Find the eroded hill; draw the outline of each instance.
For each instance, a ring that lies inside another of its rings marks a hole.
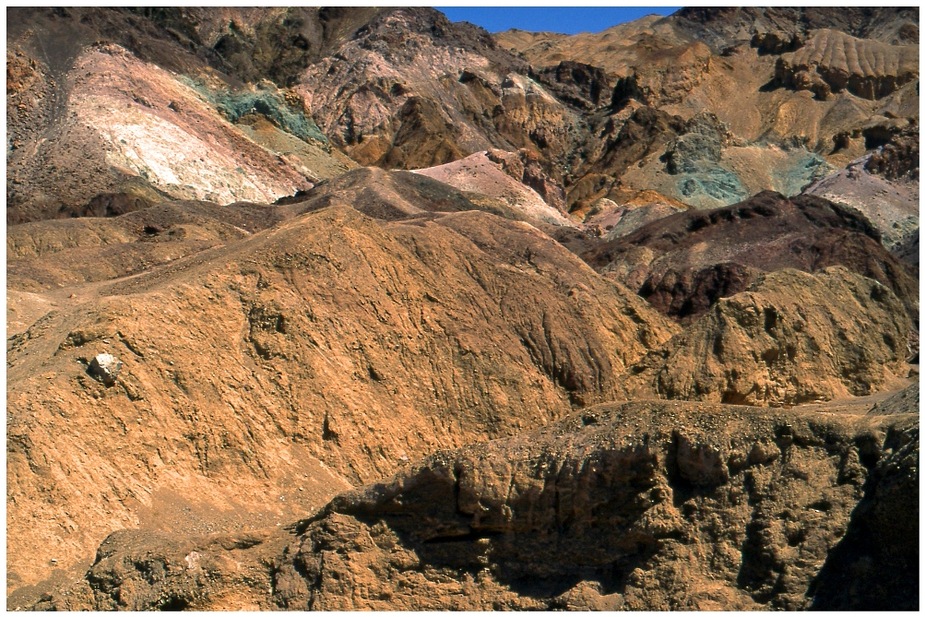
[[[495,36],[426,8],[76,8],[8,10],[7,361],[8,607],[63,610],[842,609],[916,608],[918,600],[918,9],[800,8],[687,9],[586,35],[510,32]]]
[[[370,218],[347,206],[334,205],[291,218],[263,232],[223,238],[223,242],[148,271],[99,285],[58,287],[55,308],[8,341],[8,357],[10,562],[11,584],[35,583],[50,573],[50,558],[64,568],[86,557],[109,530],[140,524],[141,510],[158,507],[158,490],[193,491],[220,510],[225,492],[236,492],[236,508],[264,510],[264,495],[280,492],[270,511],[293,512],[287,501],[297,496],[288,476],[302,465],[321,470],[316,500],[334,495],[323,489],[372,480],[435,449],[508,434],[558,418],[575,406],[611,399],[616,391],[615,376],[678,330],[629,290],[603,278],[560,245],[530,225],[477,211],[430,213],[396,221]],[[107,388],[87,374],[87,362],[101,352],[116,354],[124,364],[116,386]],[[149,244],[145,237],[134,237],[123,250]],[[87,266],[72,261],[77,274]],[[54,221],[32,225],[61,226]]]
[[[588,263],[637,291],[663,313],[688,322],[700,315],[719,299],[745,290],[759,273],[791,268],[814,272],[833,265],[840,265],[889,287],[902,301],[909,316],[918,320],[918,292],[917,271],[893,256],[884,248],[878,230],[859,212],[810,195],[800,195],[788,200],[778,193],[763,192],[738,204],[708,211],[689,211],[670,215],[641,226],[631,233],[611,239],[590,242],[579,252]]]

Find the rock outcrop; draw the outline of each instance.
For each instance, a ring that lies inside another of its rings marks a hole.
[[[865,169],[889,180],[899,181],[906,180],[918,180],[919,170],[919,131],[917,123],[911,121],[907,126],[889,131],[889,139],[877,151],[873,153],[865,164]]]
[[[807,421],[806,416],[758,415],[746,409],[633,404],[594,408],[528,440],[513,440],[435,457],[393,481],[335,499],[322,516],[309,523],[276,580],[301,580],[305,591],[290,583],[278,597],[289,608],[348,609],[402,606],[411,609],[579,609],[682,610],[779,608],[788,609],[829,606],[914,606],[918,600],[897,581],[875,571],[878,564],[888,567],[893,557],[913,568],[904,578],[912,582],[916,553],[898,530],[876,547],[858,535],[865,525],[851,515],[875,503],[880,514],[916,498],[916,424],[887,429],[889,445],[865,436],[872,428],[842,428],[837,421]],[[826,559],[833,547],[852,553],[853,561],[878,583],[858,586],[862,592],[835,600],[832,571],[847,569],[837,559]],[[911,516],[900,527],[914,534]]]
[[[691,211],[675,214],[648,224],[627,235],[590,246],[582,255],[592,265],[644,295],[662,312],[686,321],[695,318],[719,298],[745,289],[759,272],[790,268],[813,272],[835,265],[841,265],[864,276],[875,279],[893,291],[902,301],[909,316],[918,319],[918,292],[915,272],[892,256],[881,244],[879,232],[859,213],[815,196],[803,195],[788,199],[777,193],[764,192],[738,204],[708,211]]]
[[[611,78],[599,67],[579,62],[569,61],[564,61],[553,67],[546,67],[530,75],[547,86],[556,97],[570,105],[590,111],[595,110],[608,103],[612,100],[614,86],[611,82]]]
[[[371,20],[355,37],[342,43],[335,53],[308,67],[296,89],[304,97],[325,133],[359,162],[410,169],[440,165],[488,148],[511,150],[528,147],[541,151],[547,163],[559,159],[571,146],[570,133],[577,129],[575,113],[527,76],[527,64],[497,46],[487,32],[465,24],[453,24],[435,10],[418,8],[387,11]]]
[[[917,499],[918,421],[914,415],[846,416],[687,403],[629,403],[594,406],[538,432],[432,455],[386,481],[338,496],[322,512],[291,527],[294,536],[161,539],[122,532],[105,541],[86,577],[63,593],[51,594],[35,608],[227,609],[229,596],[240,606],[297,610],[597,610],[914,609],[917,605]],[[266,585],[241,585],[245,575]]]
[[[628,371],[625,378],[626,396],[631,399],[644,397],[777,406],[871,394],[908,375],[907,361],[912,324],[899,301],[885,286],[838,266],[812,274],[787,269],[761,276],[748,290],[718,301],[711,310],[668,343]]]
[[[779,57],[775,70],[775,80],[782,85],[799,90],[810,90],[819,100],[825,100],[833,94],[845,91],[862,98],[879,99],[891,94],[907,83],[918,78],[918,45],[888,45],[877,41],[858,39],[843,32],[823,29],[816,32],[797,50]]]
[[[123,365],[121,361],[111,354],[103,353],[95,356],[88,366],[88,373],[108,387],[114,386]]]

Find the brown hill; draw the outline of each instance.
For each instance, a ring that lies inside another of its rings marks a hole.
[[[824,100],[834,94],[845,90],[859,97],[874,100],[887,96],[918,77],[918,45],[889,45],[875,41],[857,39],[845,33],[828,29],[817,30],[798,50],[780,56],[775,71],[775,78],[780,84],[799,89],[811,90],[817,98]]]
[[[652,397],[756,405],[789,405],[868,394],[893,387],[896,380],[907,376],[912,324],[899,301],[884,285],[839,267],[831,267],[813,274],[788,269],[762,275],[745,291],[720,300],[709,311],[661,349],[653,352],[628,372],[625,379],[626,395],[629,399]]]
[[[162,264],[246,237],[254,232],[271,226],[292,215],[291,209],[279,207],[242,203],[221,207],[212,202],[166,202],[111,218],[81,218],[27,223],[9,227],[7,234],[7,266],[8,286],[17,290],[32,291],[49,290],[91,282],[98,282],[141,273]]]
[[[568,609],[589,610],[904,609],[917,607],[917,515],[918,421],[913,415],[846,416],[685,403],[629,403],[594,406],[540,431],[433,455],[382,483],[338,496],[322,512],[292,527],[291,534],[166,538],[135,532],[116,533],[104,543],[85,579],[35,606],[61,609],[248,608],[306,610],[439,610]],[[263,584],[243,584],[244,576]]]
[[[801,195],[788,199],[773,192],[764,192],[740,203],[716,210],[681,212],[648,224],[627,235],[589,247],[582,255],[591,265],[637,290],[662,312],[687,321],[701,314],[719,298],[745,289],[759,272],[790,268],[814,272],[833,265],[842,265],[862,275],[875,279],[892,290],[902,301],[909,315],[917,319],[918,307],[917,275],[886,251],[875,228],[860,214],[815,196]]]
[[[376,221],[346,206],[333,206],[293,218],[265,231],[184,257],[133,277],[28,296],[39,316],[51,297],[55,308],[8,341],[8,488],[10,589],[32,584],[86,559],[102,538],[115,529],[138,526],[162,530],[177,520],[206,527],[253,528],[255,520],[278,520],[320,505],[347,482],[365,482],[395,471],[406,460],[445,447],[505,435],[552,420],[578,405],[612,398],[618,373],[678,330],[624,287],[603,279],[565,249],[530,225],[471,210],[394,222]],[[124,365],[115,386],[107,388],[87,374],[87,362],[102,352],[115,354]],[[219,522],[204,514],[215,507]]]

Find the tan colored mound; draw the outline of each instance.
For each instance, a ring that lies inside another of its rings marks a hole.
[[[479,152],[459,160],[439,166],[412,171],[450,185],[460,190],[478,193],[501,200],[531,220],[557,225],[571,225],[572,223],[557,210],[548,205],[534,190],[519,182],[503,171],[500,165],[492,161],[485,152]]]
[[[649,223],[683,211],[689,210],[690,206],[678,201],[664,196],[653,190],[644,190],[635,193],[627,199],[616,202],[607,198],[601,198],[594,202],[585,217],[586,226],[599,230],[605,240],[611,240],[624,236]]]
[[[795,270],[784,270],[764,275],[745,292],[719,300],[708,313],[628,372],[624,383],[628,398],[651,397],[758,405],[788,405],[867,394],[888,388],[897,378],[906,376],[911,323],[897,298],[884,285],[835,266],[813,275]]]
[[[289,209],[295,212],[315,211],[333,205],[347,205],[368,216],[385,221],[394,221],[421,218],[431,218],[434,213],[460,212],[478,210],[488,212],[512,220],[526,220],[526,216],[502,200],[486,198],[477,194],[460,192],[449,185],[421,174],[403,171],[387,171],[374,167],[366,167],[350,171],[292,200]]]
[[[798,51],[781,55],[776,68],[776,79],[796,89],[811,90],[822,100],[836,93],[846,90],[857,96],[868,99],[879,99],[894,92],[905,84],[917,78],[919,53],[917,45],[890,45],[872,40],[857,39],[843,32],[827,29],[818,30]]]

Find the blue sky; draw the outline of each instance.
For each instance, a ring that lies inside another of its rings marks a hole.
[[[467,21],[480,26],[493,33],[515,28],[530,31],[545,31],[572,34],[583,32],[599,32],[615,25],[637,19],[650,14],[668,15],[681,8],[664,6],[634,7],[595,6],[591,7],[542,7],[508,6],[482,7],[458,6],[456,7],[435,7],[446,15],[452,21]]]

